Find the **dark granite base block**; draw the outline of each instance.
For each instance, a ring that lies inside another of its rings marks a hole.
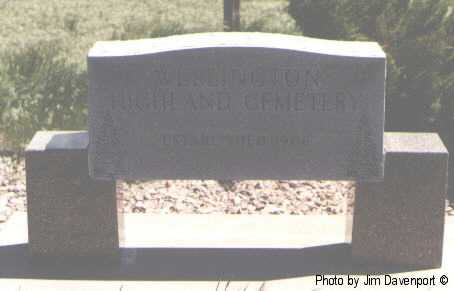
[[[444,224],[444,216],[447,182],[448,153],[437,134],[411,133],[385,133],[385,176],[383,182],[358,182],[356,192],[352,241],[352,254],[355,261],[367,263],[380,263],[420,267],[440,267],[442,262],[442,255]]]
[[[26,151],[27,201],[28,215],[29,249],[31,255],[37,257],[104,257],[117,256],[119,251],[119,245],[115,181],[95,181],[88,176],[88,158],[87,154],[88,136],[86,132],[38,132],[33,139]]]

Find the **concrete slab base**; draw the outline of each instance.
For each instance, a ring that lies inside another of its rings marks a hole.
[[[436,286],[402,286],[400,290],[454,290],[454,217],[448,217],[446,222],[444,260],[442,269],[422,270],[410,270],[395,266],[361,266],[352,264],[350,244],[345,241],[346,218],[339,216],[292,216],[270,215],[251,216],[241,215],[158,215],[128,214],[123,217],[124,227],[120,232],[121,242],[121,262],[116,264],[106,262],[44,261],[31,261],[27,253],[27,221],[25,213],[15,213],[7,223],[0,225],[0,291],[73,290],[119,290],[124,291],[143,290],[322,290],[354,289],[352,286],[329,286],[316,283],[316,274],[337,274],[346,282],[348,273],[364,283],[368,273],[383,276],[390,273],[394,278],[436,276]],[[382,290],[383,286],[358,286],[357,290]],[[442,275],[448,276],[449,282],[444,287],[439,281]]]

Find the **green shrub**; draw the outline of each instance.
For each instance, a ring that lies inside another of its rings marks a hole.
[[[64,51],[60,43],[54,40],[49,40],[29,44],[23,48],[9,53],[4,52],[1,58],[0,75],[0,130],[6,134],[11,145],[21,147],[26,143],[36,130],[45,129],[79,129],[84,127],[86,117],[86,73],[76,64],[69,63],[63,53]]]
[[[241,0],[241,31],[255,31],[275,33],[294,34],[299,34],[301,33],[292,17],[287,12],[288,1],[283,0]]]
[[[454,1],[450,0],[392,0],[388,1],[376,0],[342,0],[338,1],[322,0],[290,0],[289,13],[293,16],[305,35],[322,38],[352,40],[374,40],[379,42],[387,53],[388,63],[386,123],[387,130],[431,130],[443,127],[454,129],[454,62]]]

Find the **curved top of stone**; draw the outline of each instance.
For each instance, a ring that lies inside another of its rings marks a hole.
[[[216,33],[206,33],[179,35],[152,39],[146,39],[122,41],[102,41],[96,42],[89,52],[88,57],[106,57],[127,56],[151,54],[163,52],[218,47],[239,47],[262,48],[280,49],[338,56],[366,58],[385,58],[385,54],[379,45],[375,42],[343,41],[328,40],[280,34],[265,33],[235,32],[218,32]]]

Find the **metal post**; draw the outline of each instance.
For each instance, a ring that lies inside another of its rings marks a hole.
[[[239,31],[240,29],[240,0],[224,0],[224,31]]]

